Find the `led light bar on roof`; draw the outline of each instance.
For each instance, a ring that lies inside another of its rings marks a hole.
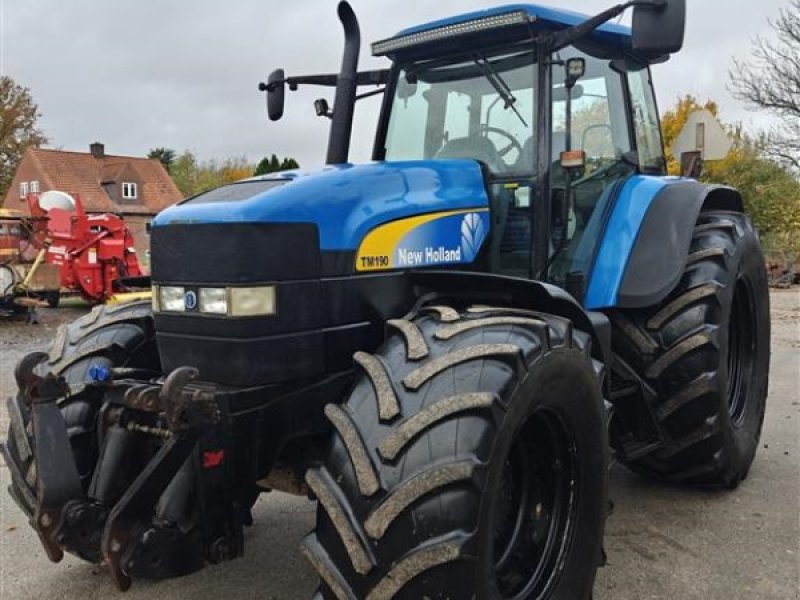
[[[449,39],[478,32],[529,23],[533,18],[524,11],[514,11],[512,12],[483,17],[459,23],[446,25],[432,29],[398,36],[373,43],[372,52],[374,56],[382,56],[415,46],[439,40]]]

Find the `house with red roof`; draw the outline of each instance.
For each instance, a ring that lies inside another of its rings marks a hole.
[[[123,215],[134,236],[136,248],[141,263],[147,268],[149,264],[146,251],[149,247],[149,239],[146,229],[147,222],[160,211],[182,199],[182,195],[162,164],[156,159],[111,155],[105,153],[104,145],[96,142],[90,145],[90,151],[86,153],[58,150],[31,148],[26,151],[2,203],[2,208],[19,210],[28,215],[29,209],[25,199],[28,194],[39,194],[53,189],[79,196],[87,213],[115,213]]]

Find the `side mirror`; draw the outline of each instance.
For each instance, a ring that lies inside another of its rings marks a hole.
[[[632,47],[635,52],[649,59],[656,59],[679,51],[683,45],[686,21],[686,0],[651,0],[650,3],[637,4],[634,10],[632,24]]]
[[[283,69],[277,69],[270,74],[268,80],[266,88],[267,94],[267,110],[270,121],[279,121],[282,117],[284,112],[285,98],[285,74]]]

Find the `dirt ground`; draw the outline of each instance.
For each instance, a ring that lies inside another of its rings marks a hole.
[[[671,488],[648,482],[615,465],[611,471],[611,494],[617,508],[609,520],[606,542],[610,562],[598,575],[594,600],[739,600],[800,600],[800,288],[772,292],[773,344],[770,393],[761,449],[748,479],[734,492],[713,492]],[[315,589],[315,575],[296,550],[300,540],[313,527],[315,504],[283,494],[263,495],[255,509],[256,526],[246,532],[246,557],[233,562],[209,568],[186,578],[158,583],[136,582],[125,598],[149,600],[243,598],[271,600],[308,600]],[[36,537],[4,490],[10,480],[4,463],[0,468],[0,587],[0,599],[70,599],[93,600],[117,595],[106,570],[68,557],[59,565],[48,562]],[[0,398],[4,399],[14,391],[13,366],[26,353],[47,347],[59,324],[78,317],[86,308],[41,309],[39,325],[30,326],[20,322],[0,321]],[[6,430],[5,402],[0,407],[0,429]]]

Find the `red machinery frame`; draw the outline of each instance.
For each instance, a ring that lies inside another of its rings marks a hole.
[[[74,210],[57,207],[46,209],[41,208],[37,194],[27,197],[38,247],[46,247],[46,262],[59,267],[62,288],[80,293],[85,300],[95,303],[104,302],[115,293],[115,282],[124,277],[138,277],[142,275],[131,232],[121,216],[113,214],[87,214],[78,195],[71,196],[74,201]]]

